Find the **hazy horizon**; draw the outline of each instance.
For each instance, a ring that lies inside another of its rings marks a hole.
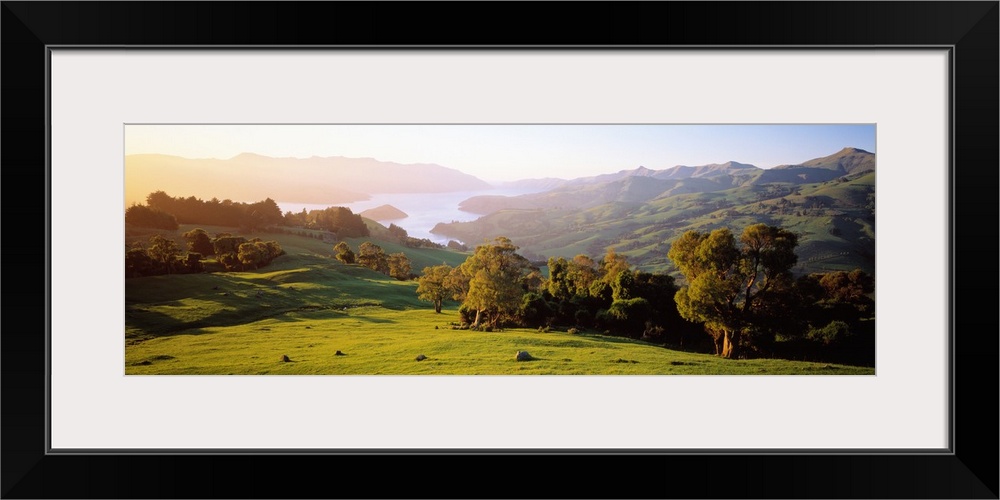
[[[280,158],[340,157],[373,159],[402,164],[433,164],[467,173],[490,183],[549,177],[567,179],[604,174],[643,167],[660,170],[680,165],[695,166],[732,161],[751,164],[764,169],[830,155],[850,146],[875,153],[875,125],[618,125],[614,124],[496,125],[129,125],[125,128],[125,155],[160,154],[195,159],[229,159],[244,153]]]

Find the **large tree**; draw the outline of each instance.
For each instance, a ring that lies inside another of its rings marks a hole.
[[[174,240],[165,238],[159,235],[152,235],[149,240],[149,246],[146,252],[152,260],[160,264],[164,268],[167,273],[172,273],[175,266],[175,261],[181,252],[179,246]]]
[[[183,237],[187,240],[188,250],[191,252],[199,253],[203,255],[210,255],[214,254],[214,246],[211,238],[206,231],[200,228],[197,228],[190,231],[183,233]]]
[[[546,283],[546,289],[553,298],[557,300],[567,300],[571,298],[575,291],[573,284],[569,281],[568,272],[569,265],[565,258],[561,257],[549,257],[547,264],[549,273],[549,277]]]
[[[404,281],[411,278],[411,263],[407,256],[403,253],[393,253],[388,256],[387,260],[389,275],[397,280]]]
[[[425,301],[432,302],[436,313],[440,313],[442,309],[443,301],[451,297],[453,292],[448,285],[448,278],[453,269],[452,267],[445,264],[431,267],[425,267],[422,272],[422,276],[418,277],[418,286],[417,290],[418,298]]]
[[[240,244],[238,251],[238,255],[237,256],[244,269],[248,268],[256,269],[259,265],[266,257],[266,247],[264,247],[258,242],[248,242]]]
[[[757,224],[746,227],[739,239],[739,245],[729,229],[717,229],[707,234],[695,231],[687,231],[671,245],[668,255],[688,281],[675,295],[678,311],[685,319],[704,323],[715,340],[716,354],[726,358],[740,357],[745,339],[759,332],[755,327],[755,314],[762,303],[775,289],[787,287],[791,282],[790,268],[798,261],[793,249],[797,246],[797,236],[788,230],[764,224]],[[769,315],[780,314],[780,308],[769,302],[767,310]]]
[[[475,252],[460,267],[462,274],[469,279],[469,285],[463,305],[477,312],[472,326],[480,327],[484,321],[487,326],[496,327],[501,321],[515,317],[520,307],[524,293],[523,278],[530,272],[531,264],[526,258],[516,253],[518,249],[508,238],[502,236],[496,238],[494,242],[477,246]]]
[[[357,263],[383,274],[389,275],[389,269],[388,258],[383,249],[379,245],[366,241],[359,246],[359,250],[356,259]]]

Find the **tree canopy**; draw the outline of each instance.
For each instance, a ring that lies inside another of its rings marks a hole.
[[[357,263],[383,274],[389,275],[389,267],[388,258],[382,247],[369,241],[366,241],[360,244],[356,259]]]
[[[355,263],[355,254],[348,244],[342,240],[336,244],[333,248],[336,253],[336,259],[341,262],[347,264],[351,264]]]
[[[203,255],[214,255],[214,246],[211,238],[206,231],[200,228],[197,228],[187,232],[182,235],[187,241],[189,251],[199,253]]]
[[[402,252],[390,254],[387,259],[388,275],[401,281],[407,280],[411,278],[411,263],[408,257],[403,253]]]
[[[519,309],[524,291],[522,280],[529,272],[531,268],[530,262],[524,257],[516,253],[518,249],[507,237],[496,237],[493,242],[477,246],[474,253],[460,266],[461,272],[468,280],[468,290],[465,296],[464,305],[477,313],[472,326],[480,326],[482,321],[491,327],[496,327],[501,321],[514,317]]]
[[[269,198],[255,203],[241,203],[225,200],[221,201],[215,198],[205,201],[195,197],[172,197],[163,191],[157,191],[147,195],[147,206],[152,209],[170,214],[181,224],[201,224],[240,227],[251,233],[266,226],[283,224],[284,219],[275,201]]]
[[[178,228],[178,223],[175,217],[169,213],[139,204],[133,204],[125,211],[125,223],[132,226],[148,228],[173,230]]]
[[[441,313],[443,302],[454,294],[448,284],[448,278],[453,269],[452,267],[445,264],[436,266],[430,267],[425,267],[422,271],[422,275],[418,279],[418,286],[417,290],[418,298],[425,301],[432,302],[436,313]]]
[[[745,228],[738,241],[728,228],[717,229],[707,234],[696,231],[688,231],[675,241],[667,254],[688,281],[677,293],[675,298],[680,315],[688,320],[702,322],[712,332],[716,342],[716,353],[726,358],[739,357],[745,340],[752,342],[758,322],[754,315],[765,298],[791,286],[791,267],[798,261],[794,251],[798,240],[796,235],[788,230],[764,224],[755,224]],[[781,314],[774,300],[768,303],[767,312],[771,314]]]

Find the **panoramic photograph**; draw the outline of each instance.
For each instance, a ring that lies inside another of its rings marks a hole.
[[[874,124],[764,124],[730,125],[615,124],[186,125],[129,124],[124,127],[124,374],[138,375],[875,375],[876,362],[875,292],[876,128]]]

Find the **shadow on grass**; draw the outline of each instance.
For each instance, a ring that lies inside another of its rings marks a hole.
[[[260,308],[253,310],[222,310],[204,318],[192,321],[186,321],[157,311],[144,311],[140,313],[126,313],[126,325],[134,329],[131,334],[126,335],[126,339],[147,340],[151,338],[164,337],[180,335],[199,335],[213,332],[206,329],[217,327],[226,327],[244,325],[266,319],[274,319],[284,322],[292,323],[303,321],[297,318],[287,316],[288,313],[297,311],[297,309],[273,309]]]
[[[207,328],[239,326],[267,319],[271,319],[290,324],[306,321],[289,315],[291,313],[316,312],[330,312],[330,318],[351,319],[374,324],[396,324],[396,320],[351,313],[353,308],[343,309],[320,306],[292,306],[275,308],[265,307],[239,308],[235,309],[230,305],[219,301],[219,305],[226,308],[206,317],[192,321],[186,321],[161,312],[147,310],[126,312],[126,325],[133,330],[125,339],[139,342],[153,338],[180,335],[197,335],[210,333]]]
[[[394,324],[398,321],[388,319],[359,315],[348,315],[347,317],[351,319],[355,319],[360,320],[366,322],[378,324]]]
[[[659,344],[653,344],[640,340],[627,337],[621,337],[595,333],[577,333],[571,338],[583,340],[588,340],[592,342],[631,344],[646,344],[656,346]]]

